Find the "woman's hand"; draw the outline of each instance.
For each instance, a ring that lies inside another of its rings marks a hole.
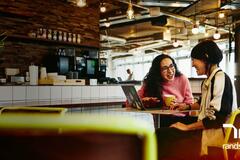
[[[178,129],[184,131],[188,131],[189,129],[188,125],[184,124],[180,122],[179,122],[172,124],[170,127]]]
[[[172,106],[173,107],[169,109],[174,109],[182,111],[185,110],[189,110],[190,109],[189,105],[188,105],[184,103],[176,103]]]
[[[154,107],[158,106],[158,105],[160,101],[157,97],[145,97],[141,99],[143,100],[142,101],[145,107]]]

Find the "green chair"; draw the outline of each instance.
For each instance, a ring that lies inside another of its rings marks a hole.
[[[0,116],[0,151],[1,159],[14,159],[61,160],[112,160],[156,160],[157,158],[156,138],[153,130],[143,121],[121,116],[109,116],[90,114],[86,115],[82,114],[58,116],[50,115],[36,115],[24,114],[17,115],[8,114]]]
[[[240,132],[239,133],[240,125],[240,111],[239,109],[232,113],[232,114],[228,122],[226,123],[231,124],[238,130],[236,130],[235,131],[237,131],[237,135],[239,137],[235,138],[234,139],[234,134],[235,134],[234,131],[234,129],[230,127],[228,128],[226,128],[225,133],[225,140],[224,144],[230,145],[231,144],[235,144],[240,142],[240,134],[239,136]],[[234,159],[235,152],[238,150],[232,149],[228,149],[224,148],[223,151],[224,155],[224,159],[226,160],[230,160]]]
[[[237,144],[240,139],[238,138],[234,138],[234,130],[238,132],[240,128],[240,110],[235,110],[230,116],[228,120],[223,127],[224,127],[225,136],[223,145],[220,147],[208,147],[208,154],[206,157],[207,160],[234,160],[234,156],[237,150],[233,149],[231,149],[231,145]],[[233,125],[236,129],[234,129],[229,125]],[[240,137],[239,133],[236,134]]]
[[[2,107],[0,110],[0,115],[7,114],[53,114],[64,115],[67,111],[67,109],[66,108],[52,107],[38,107],[22,106],[9,106],[7,107]]]

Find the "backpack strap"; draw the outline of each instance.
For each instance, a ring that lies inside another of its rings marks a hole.
[[[214,75],[212,79],[211,80],[211,101],[213,98],[213,91],[215,79],[216,74],[220,71],[221,71],[223,70],[218,70]]]

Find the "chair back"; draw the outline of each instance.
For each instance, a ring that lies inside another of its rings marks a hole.
[[[11,106],[7,107],[2,107],[0,110],[0,115],[7,114],[50,114],[63,115],[67,112],[67,108],[51,107],[39,107],[23,106]]]
[[[239,109],[235,111],[231,114],[231,115],[228,122],[225,124],[230,124],[234,126],[236,128],[230,127],[230,126],[225,129],[225,138],[224,145],[229,145],[229,147],[232,143],[232,145],[238,143],[240,139],[240,131],[239,133],[240,125],[240,111]],[[224,154],[224,159],[226,160],[231,159],[229,160],[233,159],[236,150],[234,149],[228,149],[224,148],[223,150]]]
[[[157,160],[156,138],[154,132],[148,124],[135,119],[130,119],[129,117],[109,116],[107,118],[102,115],[67,115],[63,116],[29,115],[8,115],[10,114],[0,116],[0,151],[1,159],[7,159],[11,160],[20,159],[55,160],[53,159],[64,160],[66,159],[71,160],[81,159],[86,160],[152,160]]]

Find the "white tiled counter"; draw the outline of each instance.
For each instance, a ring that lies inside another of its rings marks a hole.
[[[95,101],[94,102],[100,101],[107,100],[111,99],[112,100],[116,99],[116,101],[125,101],[125,96],[122,90],[120,85],[96,85],[92,86],[0,86],[0,105],[4,106],[19,103],[42,102],[43,105],[45,101],[45,103],[48,104],[55,101],[55,102],[59,101],[64,102],[68,102],[74,103],[72,102],[80,103],[84,101],[87,102]]]

